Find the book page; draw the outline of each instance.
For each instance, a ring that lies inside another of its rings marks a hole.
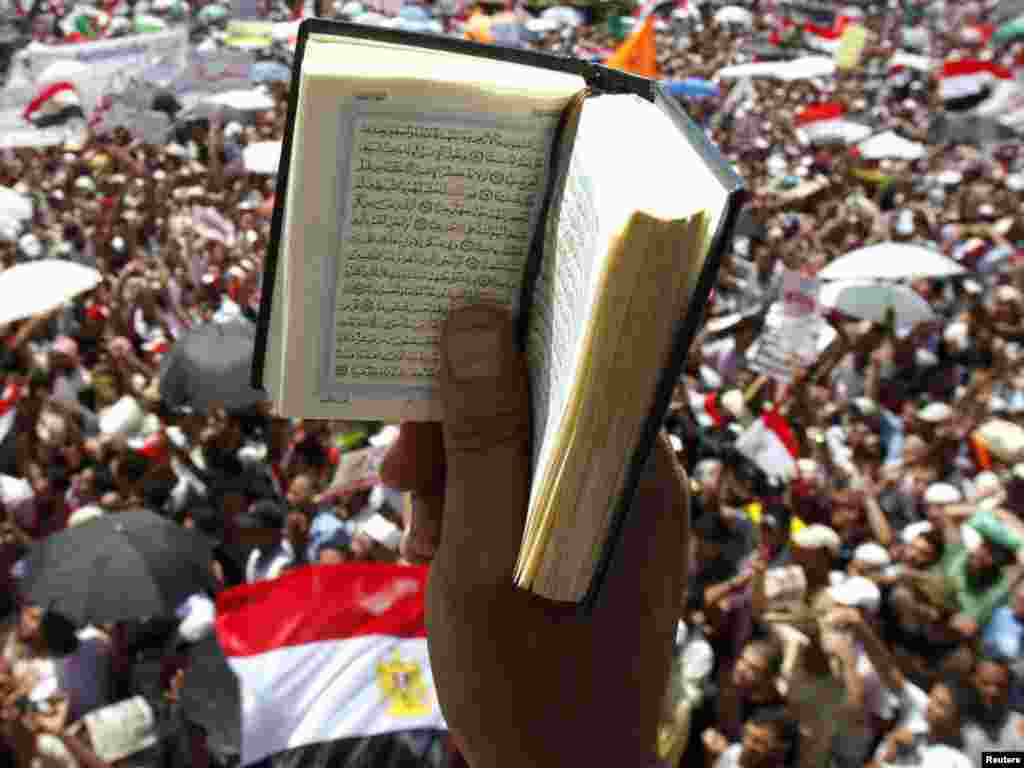
[[[157,743],[156,727],[153,712],[143,697],[139,696],[101,708],[85,715],[83,719],[95,752],[104,762],[111,763],[153,746]]]
[[[389,269],[389,275],[343,275],[344,238],[365,236],[345,218],[351,192],[371,193],[375,199],[426,202],[431,197],[415,190],[353,190],[359,166],[351,162],[356,118],[368,125],[401,123],[419,128],[459,128],[504,136],[543,136],[546,156],[560,113],[585,84],[579,76],[540,70],[506,62],[345,38],[314,35],[308,41],[301,70],[281,250],[283,280],[275,284],[275,299],[284,309],[280,354],[271,362],[278,366],[275,412],[284,417],[436,421],[443,416],[435,382],[407,374],[438,363],[429,359],[430,348],[411,344],[386,348],[389,353],[420,350],[425,360],[408,361],[402,376],[368,376],[365,368],[396,368],[392,359],[379,364],[350,358],[348,375],[337,375],[336,309],[352,281],[387,288],[396,269],[412,270],[413,264],[374,264]],[[382,329],[351,323],[401,321],[409,297],[358,290],[358,300],[375,302],[342,330],[348,350],[360,356],[368,337]],[[458,201],[459,193],[492,192],[492,201],[481,201],[516,218],[528,202],[494,201],[492,182],[456,176],[439,199],[450,210],[454,201],[468,209],[473,200]],[[471,224],[480,217],[432,211],[426,221]],[[379,253],[385,246],[398,259],[423,254],[419,248],[394,249],[394,244],[360,243],[360,247],[373,245]],[[418,316],[432,322],[411,330],[428,337],[438,333],[436,313]],[[512,290],[490,285],[475,287],[519,298],[520,284]],[[432,163],[472,170],[471,163],[440,161],[436,151]],[[455,253],[442,247],[424,255],[436,258]],[[492,232],[488,238],[464,237],[505,246]],[[373,235],[393,233],[370,220]],[[406,340],[408,328],[383,328]],[[378,300],[391,300],[387,314],[376,309]],[[362,175],[398,179],[402,174],[390,172]],[[445,311],[459,299],[446,297]],[[430,270],[440,275],[446,267],[431,266]],[[426,163],[426,159],[409,158],[406,162]],[[511,185],[503,185],[502,195],[512,191]],[[535,194],[542,195],[543,175]],[[353,379],[351,368],[361,368]]]
[[[330,398],[389,395],[401,399],[433,399],[440,363],[439,340],[442,322],[452,306],[483,301],[515,307],[540,209],[556,116],[497,120],[473,114],[418,114],[399,110],[394,103],[360,102],[342,121],[341,143],[352,146],[339,173],[340,241],[336,259],[328,260],[330,326],[325,333],[321,394]]]
[[[584,133],[579,133],[571,148],[571,157],[556,188],[562,190],[561,199],[553,200],[546,225],[544,255],[533,298],[527,344],[527,352],[531,382],[533,441],[532,474],[536,478],[538,468],[549,464],[554,437],[557,433],[580,362],[581,341],[595,297],[595,281],[604,258],[604,245],[599,241],[600,224],[593,180],[587,169],[588,148]],[[539,484],[533,483],[534,495]]]

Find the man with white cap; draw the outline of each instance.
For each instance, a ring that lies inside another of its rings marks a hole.
[[[867,654],[848,630],[831,627],[827,624],[822,639],[823,644],[839,665],[838,672],[846,682],[849,706],[853,716],[844,729],[842,738],[837,739],[833,747],[833,766],[863,766],[881,733],[883,722],[891,718],[893,704]],[[864,623],[876,628],[881,601],[881,591],[873,582],[862,576],[851,576],[840,584],[829,589],[829,594],[835,604],[856,610]]]

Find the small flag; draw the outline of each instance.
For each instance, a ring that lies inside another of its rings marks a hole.
[[[738,437],[735,444],[738,451],[752,461],[767,474],[787,481],[795,476],[797,470],[798,444],[791,428],[783,416],[777,410],[773,409],[762,413],[760,417]]]
[[[808,22],[804,27],[804,43],[810,48],[831,54],[835,54],[841,43],[842,36],[848,26],[857,19],[850,16],[838,15],[831,27],[820,26]]]
[[[276,579],[244,585],[221,593],[217,601],[216,634],[229,664],[238,679],[242,705],[242,766],[287,750],[330,741],[418,729],[446,729],[437,699],[427,650],[424,605],[427,571],[425,567],[370,563],[347,563],[301,567]]]
[[[609,67],[650,78],[655,78],[659,77],[656,48],[655,31],[655,19],[653,13],[644,20],[643,24],[622,43],[605,63]]]
[[[704,428],[721,427],[726,421],[725,416],[719,406],[717,393],[712,392],[706,394],[690,393],[689,402],[694,416],[699,426]]]
[[[798,135],[804,141],[809,143],[832,142],[850,143],[861,140],[871,133],[870,129],[853,122],[845,118],[845,108],[838,102],[824,102],[803,107],[796,112],[794,121]]]
[[[28,104],[23,113],[23,118],[31,122],[38,128],[44,128],[62,124],[73,117],[85,118],[76,89],[72,83],[65,81],[60,81],[46,87]]]
[[[991,97],[997,85],[1012,80],[1012,74],[1010,70],[994,62],[974,59],[962,59],[945,61],[940,75],[939,88],[945,109],[949,111],[960,112],[973,110]]]

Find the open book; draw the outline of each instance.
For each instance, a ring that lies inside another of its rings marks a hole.
[[[389,421],[441,419],[437,386],[441,324],[453,306],[484,301],[510,306],[518,315],[531,375],[533,482],[516,583],[552,599],[589,604],[596,595],[702,313],[739,205],[742,183],[672,98],[650,80],[572,59],[430,36],[308,19],[300,28],[287,131],[283,145],[270,249],[267,256],[253,377],[281,416]]]

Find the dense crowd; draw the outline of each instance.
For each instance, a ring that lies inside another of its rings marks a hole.
[[[911,69],[888,70],[888,61],[911,37],[904,9],[887,9],[864,20],[875,36],[859,69],[812,80],[754,79],[746,102],[730,103],[735,81],[721,80],[719,95],[690,101],[686,108],[744,177],[752,197],[722,267],[706,326],[695,343],[666,425],[693,481],[692,558],[658,749],[671,764],[729,766],[982,765],[982,751],[1024,749],[1020,660],[1024,644],[1024,447],[979,436],[995,420],[1010,437],[1024,421],[1024,295],[1019,266],[1024,242],[1019,141],[977,145],[936,140],[929,127],[942,108],[934,78]],[[190,647],[212,632],[216,591],[307,565],[362,560],[405,563],[408,514],[401,495],[382,486],[341,497],[328,492],[343,454],[394,438],[389,425],[276,420],[262,403],[244,409],[180,412],[160,399],[160,365],[176,341],[200,324],[255,321],[273,201],[272,177],[248,173],[239,160],[248,144],[282,138],[288,87],[272,85],[275,108],[244,121],[198,120],[180,125],[166,146],[143,145],[124,129],[47,149],[2,150],[0,182],[35,202],[32,219],[0,239],[2,268],[48,256],[98,268],[101,285],[62,307],[3,327],[0,349],[0,503],[3,513],[0,576],[5,615],[0,681],[4,754],[10,765],[103,765],[76,724],[86,713],[134,696],[144,696],[162,722],[160,764],[231,765],[238,755],[216,747],[176,708]],[[213,546],[212,588],[192,595],[171,615],[83,627],[19,592],[32,544],[88,521],[143,508],[200,533]],[[788,269],[809,277],[853,248],[889,242],[925,245],[958,261],[967,271],[957,279],[917,279],[910,286],[934,309],[934,319],[912,326],[829,313],[836,339],[785,386],[749,369],[749,358]],[[666,79],[715,78],[723,67],[750,60],[754,37],[771,35],[782,8],[755,8],[752,27],[717,23],[709,11],[666,14],[657,32],[659,68]],[[798,133],[798,110],[825,100],[928,147],[920,160],[866,160],[844,146],[807,144]],[[1020,53],[963,33],[985,23],[988,6],[965,4],[924,6],[920,18],[931,34],[922,53],[935,63],[957,54],[1014,62]],[[735,448],[736,437],[766,410],[785,418],[798,444],[797,472],[775,477]],[[529,44],[545,49],[608,50],[618,42],[601,28],[550,29]],[[711,394],[719,415],[709,424],[695,409]],[[194,205],[215,210],[218,221],[196,220]],[[449,9],[440,11],[447,29],[459,29]],[[332,11],[351,18],[352,4]]]

